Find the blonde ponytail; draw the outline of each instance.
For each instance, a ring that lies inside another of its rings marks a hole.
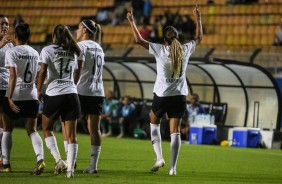
[[[96,29],[95,40],[98,44],[101,44],[101,26],[99,24],[95,24]]]
[[[171,43],[170,48],[171,67],[172,72],[175,74],[174,76],[178,75],[180,72],[182,64],[182,62],[184,58],[184,52],[181,43],[175,38],[174,38]]]

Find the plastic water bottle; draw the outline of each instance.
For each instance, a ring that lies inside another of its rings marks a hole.
[[[263,121],[261,119],[259,122],[259,129],[262,130],[263,130]]]
[[[232,146],[232,141],[233,143],[232,139],[229,139],[228,141],[228,145],[231,146]]]
[[[215,124],[215,116],[213,114],[210,119],[210,124],[213,125]]]
[[[273,131],[273,121],[271,119],[270,125],[270,129],[268,130]]]

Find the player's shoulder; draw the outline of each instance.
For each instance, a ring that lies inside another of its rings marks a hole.
[[[49,52],[58,50],[59,48],[59,46],[58,45],[50,44],[52,45],[45,46],[42,50]]]
[[[28,45],[26,47],[28,51],[34,54],[38,54],[38,51],[36,50],[32,47]]]
[[[182,44],[182,46],[195,45],[197,44],[196,40],[190,40]]]

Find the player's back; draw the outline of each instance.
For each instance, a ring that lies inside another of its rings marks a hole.
[[[5,58],[5,66],[8,67],[15,67],[16,69],[17,75],[16,86],[14,91],[13,98],[15,100],[28,100],[37,99],[37,95],[35,85],[35,80],[37,73],[39,69],[39,63],[38,65],[39,56],[38,52],[31,47],[27,45],[20,45],[15,47],[14,47],[9,50],[7,50]]]
[[[80,57],[78,57],[78,60],[82,60],[84,61],[84,65],[82,70],[80,79],[77,85],[78,91],[79,94],[83,95],[104,96],[104,91],[102,78],[103,66],[105,64],[104,59],[104,53],[100,45],[97,43],[93,41],[89,40],[85,40],[78,43],[78,44],[81,49],[82,53]]]
[[[77,65],[76,56],[72,53],[71,53],[56,45],[51,45],[43,48],[41,52],[40,57],[41,62],[47,64],[48,66],[48,86],[46,92],[46,94],[51,96],[56,95],[73,93],[77,93],[77,91],[73,81],[73,75],[74,71],[77,67]]]

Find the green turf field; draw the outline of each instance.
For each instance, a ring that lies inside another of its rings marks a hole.
[[[89,136],[78,134],[79,150],[77,162],[78,168],[75,173],[75,178],[69,179],[65,178],[63,174],[56,176],[53,175],[54,160],[45,145],[45,154],[46,170],[39,176],[32,176],[28,174],[35,165],[35,158],[31,143],[23,129],[15,129],[13,135],[13,146],[11,158],[13,173],[0,173],[0,184],[32,184],[30,183],[42,184],[69,183],[84,184],[89,183],[94,184],[123,183],[190,183],[211,183],[215,184],[228,183],[261,183],[265,184],[276,183],[282,183],[282,150],[253,149],[212,146],[194,145],[182,144],[181,151],[178,162],[177,176],[168,176],[167,174],[169,167],[169,142],[164,142],[163,147],[164,157],[166,161],[167,165],[156,173],[149,172],[150,168],[154,162],[154,154],[150,140],[104,138],[99,165],[99,173],[96,175],[82,174],[82,170],[88,166],[90,154],[89,147]],[[62,139],[62,135],[58,133],[57,138],[62,157],[65,158]]]

